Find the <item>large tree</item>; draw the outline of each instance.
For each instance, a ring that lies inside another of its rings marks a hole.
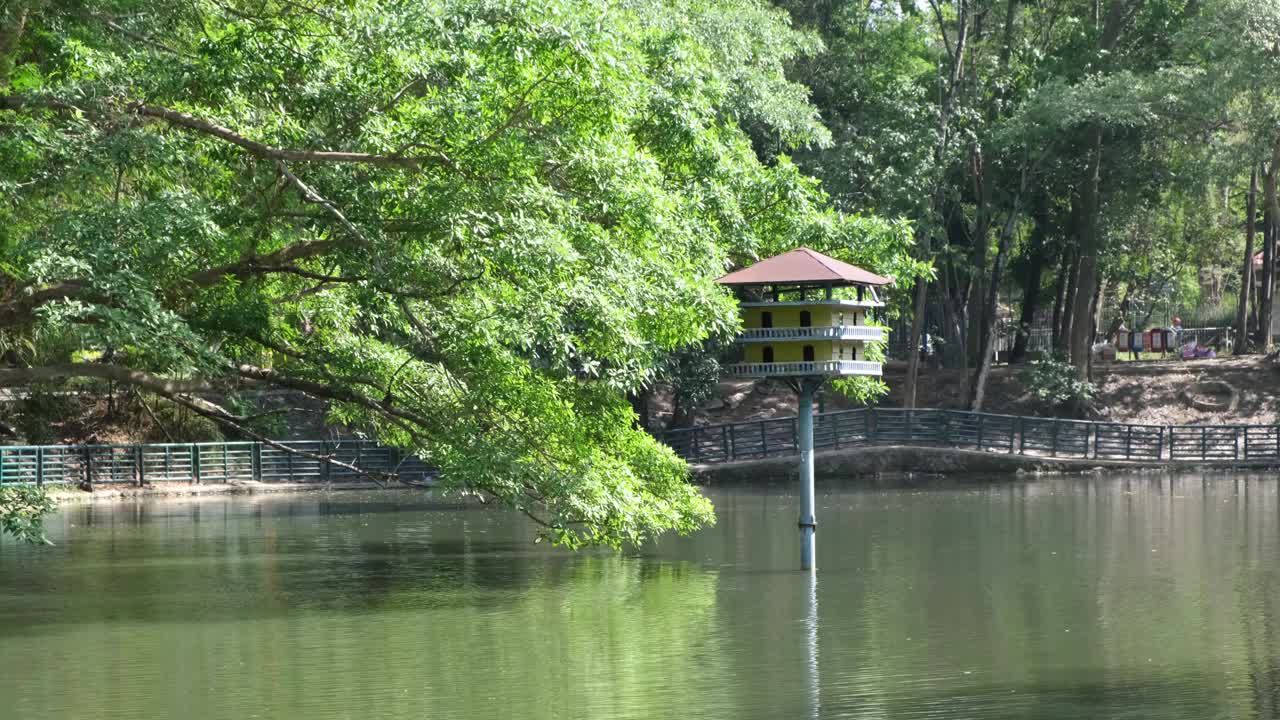
[[[802,87],[784,79],[783,64],[816,44],[756,0],[634,0],[601,4],[583,0],[306,3],[288,0],[112,1],[19,0],[7,4],[0,51],[0,334],[27,339],[17,367],[0,370],[0,386],[88,377],[126,383],[250,433],[240,416],[211,399],[210,391],[260,383],[328,400],[333,420],[362,428],[439,466],[445,485],[519,508],[563,542],[617,544],[671,529],[687,531],[711,519],[709,504],[686,481],[684,464],[635,425],[626,394],[644,386],[669,354],[733,331],[734,303],[711,281],[730,265],[804,242],[891,273],[915,274],[902,227],[832,212],[820,190],[782,155],[761,163],[744,128],[768,128],[781,149],[827,140]]]

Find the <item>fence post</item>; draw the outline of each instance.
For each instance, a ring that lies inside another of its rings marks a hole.
[[[1207,449],[1207,427],[1202,426],[1201,431],[1201,448],[1200,457],[1202,460],[1206,459]]]
[[[82,446],[84,482],[87,487],[92,488],[93,482],[92,462],[93,462],[91,449],[87,446]]]
[[[261,482],[262,478],[261,457],[261,442],[255,441],[251,447],[251,471],[252,477],[255,482]]]
[[[876,416],[876,407],[870,407],[866,416],[866,431],[867,443],[874,443],[878,434],[878,424]]]
[[[1086,444],[1084,456],[1085,458],[1089,458],[1090,442],[1090,433],[1093,437],[1092,449],[1093,447],[1093,456],[1096,460],[1098,456],[1097,439],[1097,431],[1095,423],[1090,423],[1086,425]]]
[[[144,483],[144,450],[142,444],[134,445],[136,476],[136,483],[138,487],[142,487]]]
[[[721,425],[721,444],[722,456],[727,462],[730,458],[730,455],[728,443],[728,431],[729,425]]]
[[[1240,459],[1240,430],[1239,426],[1233,427],[1233,459]]]
[[[1159,430],[1156,458],[1159,459],[1163,459],[1164,453],[1164,437],[1165,427],[1160,425]]]
[[[908,408],[906,412],[904,444],[909,445],[912,443],[913,437],[913,431],[914,409]]]
[[[1015,416],[1010,422],[1010,433],[1009,454],[1015,454],[1016,447],[1015,442],[1016,438],[1020,437],[1019,431],[1021,423],[1021,419],[1019,416]]]
[[[832,444],[835,449],[839,449],[840,445],[839,424],[840,412],[834,412],[829,416],[831,421],[831,430]]]
[[[1127,461],[1131,459],[1132,431],[1132,425],[1126,425],[1126,443],[1125,448],[1126,452],[1125,456]]]
[[[1057,457],[1059,433],[1061,422],[1060,418],[1054,418],[1052,422],[1051,443],[1051,456]]]
[[[980,413],[976,413],[977,424],[976,435],[976,449],[981,450],[983,449],[983,415]]]
[[[736,424],[731,424],[728,426],[729,430],[729,443],[730,459],[736,459]]]
[[[36,482],[38,487],[43,487],[44,461],[44,449],[42,446],[38,446],[36,450]]]
[[[330,464],[327,457],[331,454],[330,447],[330,443],[326,440],[321,442],[321,464],[320,468],[323,481],[327,484],[330,482]],[[698,431],[695,428],[695,438]]]
[[[193,443],[190,447],[190,451],[192,475],[193,482],[198,485],[202,483],[201,478],[200,455],[200,449],[198,444]]]
[[[760,424],[761,446],[762,457],[768,457],[767,436],[765,421],[761,419]]]

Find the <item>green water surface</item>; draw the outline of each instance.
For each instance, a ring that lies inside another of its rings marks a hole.
[[[1280,718],[1280,497],[1274,477],[1218,474],[1022,481],[885,484],[820,482],[817,580],[797,572],[796,501],[789,487],[707,490],[719,512],[715,528],[622,553],[558,551],[532,542],[533,528],[519,516],[489,509],[465,509],[419,493],[345,493],[179,500],[68,506],[51,522],[53,549],[0,543],[0,718],[11,720],[102,718],[248,719],[483,718]]]

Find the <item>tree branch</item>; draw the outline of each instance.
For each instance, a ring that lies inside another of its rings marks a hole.
[[[381,167],[396,167],[417,171],[425,164],[451,166],[452,162],[442,153],[409,157],[340,151],[300,150],[274,147],[245,137],[228,128],[192,115],[163,107],[134,102],[126,106],[137,115],[162,119],[174,125],[219,138],[242,148],[259,158],[277,161],[323,162],[368,164]]]
[[[168,378],[118,365],[98,363],[66,363],[56,365],[15,368],[0,368],[0,387],[10,387],[26,385],[32,383],[66,379],[76,377],[91,377],[109,380],[142,388],[153,392],[170,394],[213,391],[213,387],[207,380],[183,380]]]

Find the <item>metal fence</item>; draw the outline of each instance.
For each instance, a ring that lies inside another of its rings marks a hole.
[[[424,480],[433,473],[416,457],[402,455],[396,450],[369,441],[346,441],[283,441],[278,445],[256,442],[108,445],[0,446],[0,484],[124,484],[141,485],[154,482],[187,482],[199,485],[244,481],[284,483],[320,483],[353,480],[362,474],[329,460],[338,461],[367,473],[396,473],[401,479]]]
[[[1029,456],[1160,462],[1171,461],[1280,461],[1280,425],[1172,426],[1112,423],[929,409],[912,410],[871,408],[817,414],[814,419],[814,449],[833,449],[866,445],[907,445],[981,450]],[[777,418],[733,424],[711,425],[667,431],[661,439],[680,456],[697,465],[795,454],[797,450],[797,418]]]

